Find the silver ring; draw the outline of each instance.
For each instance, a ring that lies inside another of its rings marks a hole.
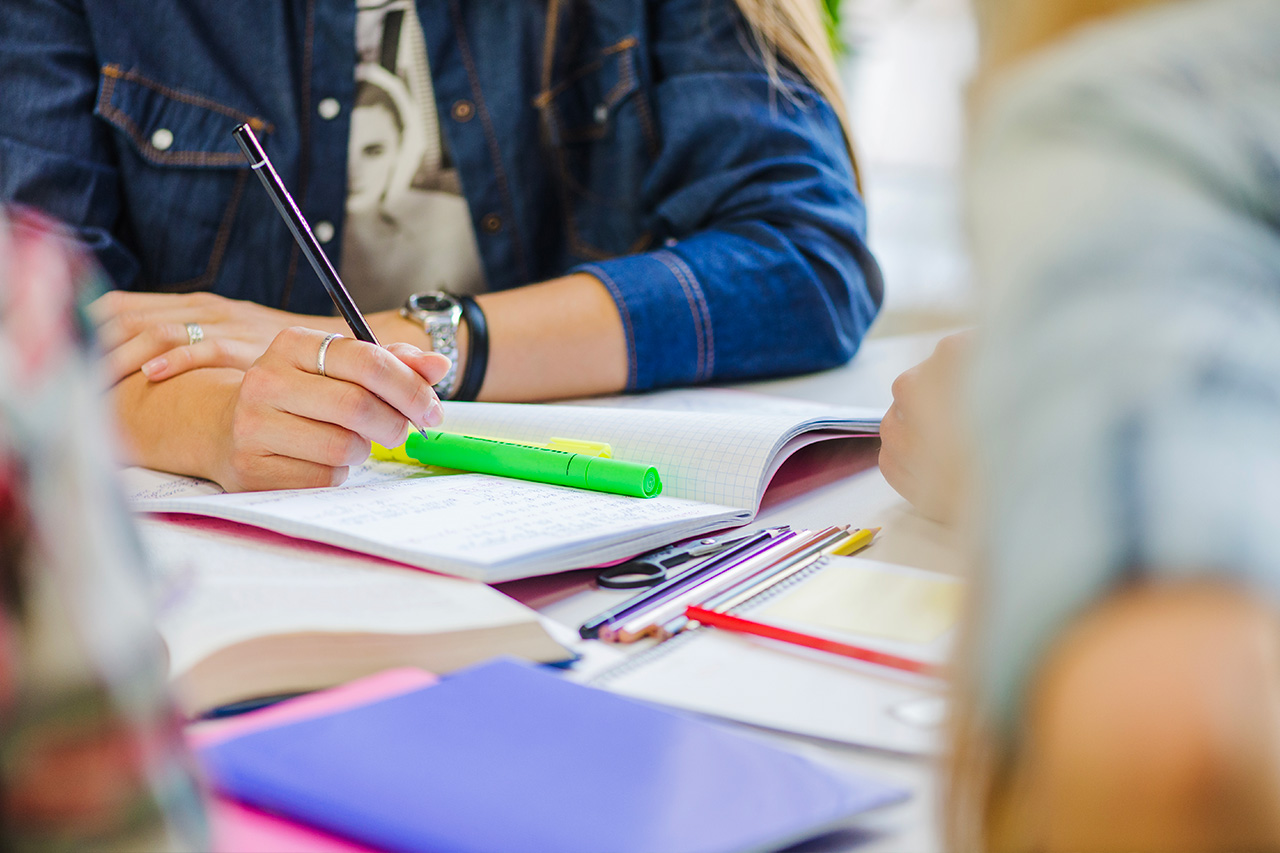
[[[185,328],[188,336],[188,341],[189,345],[194,345],[200,343],[204,338],[203,328],[197,323],[190,322],[185,324]]]
[[[317,359],[317,372],[323,377],[327,377],[325,366],[326,353],[330,345],[335,339],[343,337],[343,335],[336,333],[331,333],[324,338],[319,348]]]

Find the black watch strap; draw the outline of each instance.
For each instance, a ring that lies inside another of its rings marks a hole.
[[[476,399],[482,387],[487,367],[489,345],[487,323],[483,310],[475,299],[470,296],[461,296],[457,298],[462,306],[462,319],[468,326],[467,358],[463,374],[450,399],[464,401],[472,401]]]

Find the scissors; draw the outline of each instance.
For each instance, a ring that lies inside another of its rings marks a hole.
[[[625,562],[599,570],[597,580],[598,587],[612,589],[630,589],[653,586],[670,576],[669,570],[694,560],[721,552],[755,534],[738,532],[720,537],[708,537],[667,546],[641,555]]]

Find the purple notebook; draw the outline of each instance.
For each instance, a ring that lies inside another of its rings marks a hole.
[[[326,716],[252,733],[205,749],[201,755],[218,789],[237,799],[381,849],[404,851],[538,853],[701,853],[775,849],[832,829],[856,813],[907,798],[906,789],[834,772],[800,757],[701,720],[572,683],[523,663],[499,660],[461,671],[433,686]]]

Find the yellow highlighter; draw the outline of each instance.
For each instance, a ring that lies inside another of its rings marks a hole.
[[[532,447],[536,447],[600,458],[613,458],[611,445],[607,443],[575,439],[558,438],[554,437],[544,444],[506,439],[501,439],[506,443]],[[375,459],[416,464],[420,464],[418,460],[408,455],[405,444],[394,448],[388,448],[373,442],[371,454]]]

